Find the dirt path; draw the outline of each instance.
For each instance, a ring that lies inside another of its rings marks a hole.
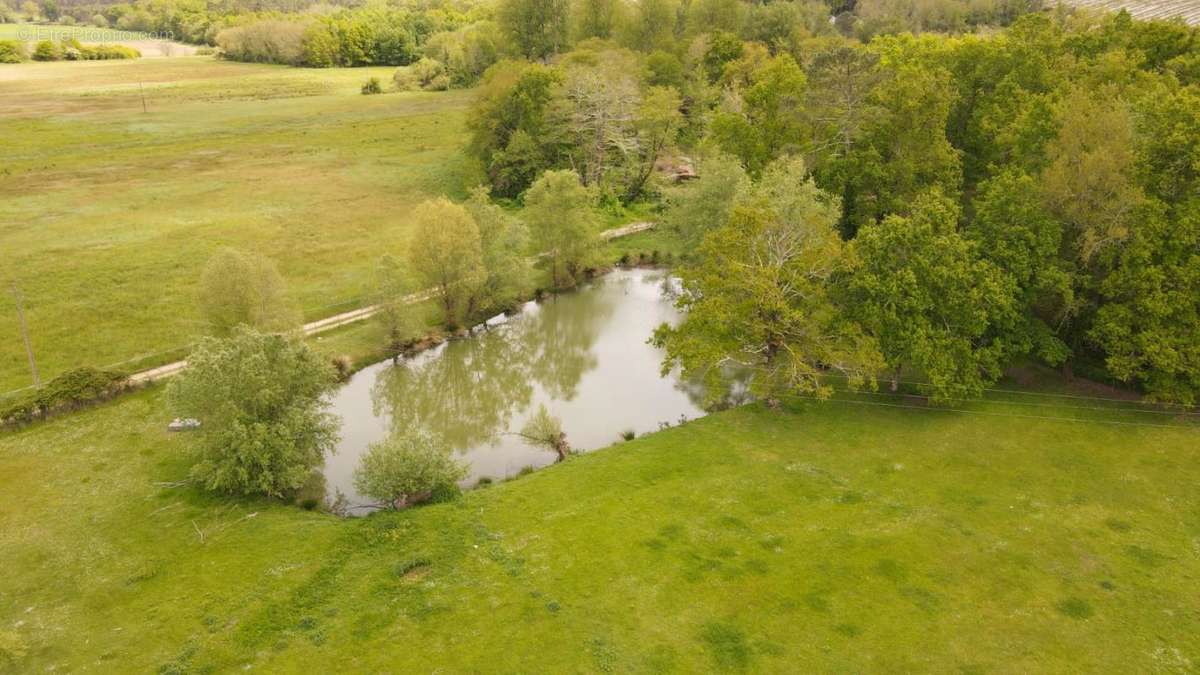
[[[305,335],[309,336],[368,319],[379,310],[379,305],[372,305],[338,314],[305,324],[303,330]],[[186,367],[186,360],[181,360],[139,372],[130,376],[130,380],[135,383],[149,383],[178,373]],[[602,239],[609,240],[626,236],[651,229],[656,225],[651,222],[637,222],[601,232]],[[435,290],[424,290],[410,294],[403,299],[406,304],[411,304],[421,302],[434,296]]]

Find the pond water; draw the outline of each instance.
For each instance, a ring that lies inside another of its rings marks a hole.
[[[354,491],[353,472],[368,445],[385,437],[391,429],[420,425],[442,438],[470,469],[464,485],[474,485],[482,476],[500,480],[524,469],[554,463],[554,453],[534,447],[515,435],[542,403],[560,420],[573,451],[595,450],[616,443],[625,429],[640,434],[704,414],[702,390],[672,374],[660,376],[662,352],[647,342],[657,325],[678,320],[678,313],[664,291],[664,273],[650,270],[618,270],[575,291],[524,305],[519,313],[473,336],[450,341],[397,364],[382,362],[356,373],[334,398],[332,411],[342,417],[341,439],[336,454],[326,460],[324,474],[330,499],[340,490],[352,508],[370,501]]]

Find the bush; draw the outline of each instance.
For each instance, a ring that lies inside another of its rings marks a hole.
[[[420,61],[410,66],[398,68],[393,78],[399,90],[410,90],[418,88],[433,91],[443,91],[450,87],[451,81],[442,63],[430,58],[422,58]]]
[[[466,476],[467,468],[449,455],[429,433],[417,429],[395,434],[378,443],[371,444],[354,473],[354,484],[357,491],[391,508],[401,508],[430,499],[437,493],[456,492],[456,482]]]
[[[347,355],[340,355],[330,359],[339,381],[347,381],[353,373],[354,368],[353,359]]]
[[[43,40],[36,43],[32,58],[36,61],[54,61],[61,59],[61,53],[59,47],[53,41],[47,40]]]
[[[20,63],[28,60],[28,55],[24,43],[12,40],[0,40],[0,63],[5,64]]]
[[[55,378],[44,387],[5,405],[0,405],[0,426],[24,424],[60,413],[83,408],[107,400],[129,388],[130,384],[128,376],[121,372],[100,370],[86,367],[69,371]]]
[[[134,59],[141,57],[141,53],[136,49],[122,45],[116,45],[103,44],[99,45],[84,45],[79,48],[80,58],[84,60],[111,60]]]
[[[366,95],[381,94],[383,91],[379,78],[375,77],[371,77],[368,81],[361,86],[361,94]]]
[[[272,19],[260,21],[230,28],[220,31],[215,39],[225,58],[236,61],[298,65],[305,63],[305,36],[307,25],[301,22]]]

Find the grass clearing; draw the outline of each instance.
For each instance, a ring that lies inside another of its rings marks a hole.
[[[1200,598],[1193,592],[1200,569],[1200,446],[1197,429],[1112,425],[1113,412],[1081,410],[1069,402],[1035,411],[1045,417],[1080,417],[1083,422],[1011,417],[1016,408],[1001,401],[973,405],[967,413],[833,403],[801,404],[780,413],[753,406],[710,416],[468,494],[456,502],[347,521],[264,500],[227,499],[164,484],[184,477],[187,463],[178,438],[167,433],[159,389],[152,389],[96,409],[0,437],[0,521],[0,663],[19,670],[78,670],[120,663],[123,669],[385,670],[670,672],[889,671],[1033,671],[1186,672],[1200,662]],[[1049,391],[1095,394],[1048,383]]]
[[[415,203],[438,194],[463,197],[472,172],[461,148],[469,92],[410,93],[363,97],[357,89],[368,76],[390,77],[391,68],[309,70],[189,57],[132,61],[30,63],[0,68],[0,134],[6,141],[0,164],[0,251],[4,280],[21,284],[33,343],[44,380],[75,366],[113,364],[184,345],[201,329],[191,300],[203,265],[214,250],[226,244],[274,257],[308,319],[319,318],[361,299],[380,255],[404,250],[408,229],[404,217]],[[0,340],[0,392],[30,384],[21,342]],[[0,304],[0,327],[17,336],[16,309],[7,292]],[[144,91],[149,112],[141,112]]]

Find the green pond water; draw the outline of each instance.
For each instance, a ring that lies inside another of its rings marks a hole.
[[[681,380],[676,373],[660,376],[662,352],[647,342],[656,326],[679,319],[665,288],[662,271],[620,269],[575,291],[523,306],[520,312],[484,330],[477,327],[472,336],[450,341],[400,363],[383,362],[360,371],[335,395],[332,411],[343,419],[338,452],[327,459],[324,472],[329,496],[342,493],[352,508],[370,501],[354,492],[352,475],[367,445],[382,438],[392,429],[422,426],[440,437],[470,468],[464,485],[474,485],[482,476],[502,480],[528,466],[539,467],[554,462],[554,455],[513,435],[542,404],[561,420],[573,451],[595,450],[620,441],[620,432],[629,429],[641,434],[705,414],[700,388]]]

